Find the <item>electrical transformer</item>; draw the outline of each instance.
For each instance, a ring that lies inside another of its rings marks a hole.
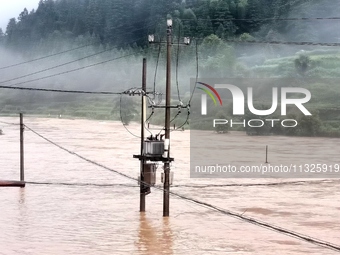
[[[150,163],[145,163],[144,166],[144,182],[145,182],[151,186],[154,186],[156,182],[156,164]]]
[[[162,156],[164,152],[164,141],[162,140],[147,140],[145,141],[144,142],[144,155],[148,156],[152,156],[156,157],[158,156]]]

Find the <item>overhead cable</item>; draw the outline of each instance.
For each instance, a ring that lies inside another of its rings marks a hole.
[[[283,228],[276,226],[272,224],[249,217],[245,216],[242,214],[230,211],[220,207],[195,199],[176,193],[169,191],[170,194],[177,197],[190,202],[221,213],[238,219],[252,224],[258,226],[283,234],[287,235],[294,238],[310,243],[326,248],[334,250],[340,252],[340,246],[338,245],[303,234]],[[65,151],[87,162],[127,178],[134,181],[138,181],[138,180],[128,175],[116,170],[110,168],[97,162],[93,161],[63,147],[64,146],[59,145],[28,127],[26,124],[25,127],[43,139]],[[162,187],[153,187],[159,190],[164,191]],[[150,185],[148,183],[142,182],[146,185]]]

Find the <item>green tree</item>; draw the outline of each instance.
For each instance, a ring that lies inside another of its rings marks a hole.
[[[2,30],[2,28],[0,28],[0,45],[2,45],[3,44],[5,39],[5,35]]]
[[[248,28],[250,32],[254,32],[258,30],[262,24],[261,19],[263,16],[262,12],[263,8],[259,0],[251,0],[253,1],[249,1],[249,3],[247,7],[247,16],[245,17],[249,20],[246,23]]]
[[[9,21],[9,22],[6,29],[7,41],[10,46],[15,46],[17,42],[17,23],[15,18],[11,18]]]
[[[231,76],[233,73],[236,61],[234,50],[233,48],[215,35],[210,35],[204,39],[200,47],[201,52],[200,54],[202,58],[207,60],[201,63],[202,69],[202,74],[211,76],[213,75],[219,77],[224,77]]]
[[[294,62],[296,71],[301,75],[304,76],[306,72],[310,69],[311,65],[311,60],[309,56],[305,55],[300,55]]]
[[[301,22],[290,22],[278,21],[274,19],[300,15],[293,7],[298,7],[306,13],[315,13],[320,9],[324,15],[333,9],[337,10],[340,7],[325,7],[320,4],[311,4],[316,1],[293,0],[178,0],[40,0],[36,11],[29,12],[25,8],[18,16],[18,21],[14,19],[10,20],[5,36],[7,44],[12,47],[27,51],[31,48],[39,47],[52,38],[59,41],[64,38],[76,41],[81,37],[83,42],[91,43],[94,37],[104,45],[115,45],[123,47],[131,46],[135,41],[138,46],[147,46],[146,36],[150,33],[154,33],[162,37],[166,35],[165,26],[166,17],[174,17],[174,29],[180,24],[182,35],[199,38],[204,38],[213,34],[217,35],[220,39],[235,38],[246,33],[258,39],[269,39],[273,33],[280,39],[289,30],[293,31],[293,38],[297,40],[316,38],[323,39],[328,33],[334,40],[337,36],[337,31],[330,28],[322,29],[313,35],[315,23]]]

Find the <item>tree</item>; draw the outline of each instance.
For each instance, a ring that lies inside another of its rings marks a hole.
[[[3,44],[5,38],[5,34],[3,32],[1,27],[0,30],[0,45]]]
[[[305,74],[311,66],[311,60],[309,56],[301,54],[294,62],[296,70],[300,75],[304,76]]]
[[[148,33],[155,33],[164,37],[166,33],[165,29],[165,19],[173,16],[176,29],[180,23],[182,35],[198,38],[203,38],[215,33],[220,39],[235,38],[245,33],[263,40],[270,30],[281,35],[291,28],[293,32],[293,39],[305,41],[309,38],[314,38],[313,29],[308,28],[316,23],[296,22],[278,22],[275,18],[294,16],[298,14],[292,7],[303,7],[306,14],[320,7],[320,3],[314,7],[306,0],[189,0],[75,0],[40,0],[38,9],[29,13],[26,8],[18,15],[18,20],[11,20],[6,33],[6,41],[10,46],[26,50],[39,44],[43,44],[51,35],[60,33],[59,38],[75,39],[80,36],[88,38],[88,33],[93,38],[99,39],[101,44],[105,45],[109,44],[123,47],[130,46],[135,42],[140,46],[146,46],[148,41],[144,39]],[[327,28],[317,34],[317,36],[329,34],[331,28]],[[337,35],[334,29],[333,38]],[[323,12],[329,11],[329,6]]]
[[[216,35],[220,38],[224,38],[225,36],[225,29],[222,23],[220,23],[220,24],[216,31]]]
[[[208,16],[204,19],[198,19],[197,24],[196,32],[197,36],[202,36],[202,37],[214,34],[213,25],[209,16]]]
[[[214,75],[218,77],[226,77],[232,75],[236,61],[236,60],[233,48],[215,35],[210,35],[205,38],[200,46],[201,52],[200,54],[203,59],[207,59],[202,63],[202,70],[204,75],[208,75],[210,76]]]
[[[212,16],[215,22],[214,25],[216,33],[220,38],[229,37],[234,35],[237,29],[237,28],[232,20],[233,16],[231,14],[227,1],[219,0],[221,1],[216,2],[216,6],[214,6],[214,12]]]
[[[30,14],[28,14],[28,10],[25,8],[24,8],[23,12],[21,12],[18,18],[19,21],[24,21],[26,17]]]
[[[196,16],[193,11],[192,9],[185,9],[183,12],[182,18],[184,19],[183,24],[183,30],[182,28],[183,34],[185,34],[187,36],[196,36],[194,35],[196,34],[192,33],[195,29],[197,25],[197,20]]]
[[[8,26],[7,24],[6,32],[9,44],[15,44],[16,42],[16,33],[17,23],[15,18],[11,18],[9,21]]]
[[[40,0],[37,10],[35,13],[35,30],[37,34],[40,38],[36,39],[46,38],[49,34],[54,32],[56,30],[57,26],[58,15],[56,11],[56,3],[52,0]]]
[[[261,5],[259,0],[253,0],[251,1],[250,1],[247,7],[247,14],[246,18],[249,20],[245,23],[247,23],[247,27],[249,32],[253,32],[257,31],[260,27],[262,23],[261,22],[261,17],[263,17],[262,10],[263,9]]]

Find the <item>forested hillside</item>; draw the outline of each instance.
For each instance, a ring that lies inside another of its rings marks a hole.
[[[156,41],[165,40],[167,18],[173,18],[172,82],[173,90],[172,99],[176,101],[190,98],[190,78],[198,77],[229,78],[340,78],[340,17],[340,3],[329,0],[40,0],[37,10],[23,10],[17,17],[10,20],[5,31],[0,31],[0,84],[8,86],[23,86],[60,89],[122,91],[129,88],[140,86],[142,56],[148,59],[148,87],[164,93],[165,75],[165,58],[166,50],[163,44],[148,44],[148,34],[155,34]],[[20,111],[36,114],[60,114],[101,119],[120,118],[119,106],[123,104],[118,98],[111,98],[100,99],[96,97],[9,90],[2,89],[0,93],[0,114],[9,114]],[[306,84],[313,94],[314,117],[323,121],[318,130],[309,133],[340,136],[340,114],[338,81]],[[185,36],[191,37],[193,42],[190,46],[178,47],[177,41]],[[122,102],[132,107],[131,111],[124,114],[136,119],[133,99]],[[159,124],[163,122],[163,115],[158,112],[153,116],[152,121]],[[177,117],[173,124],[182,124],[187,116],[183,114]],[[259,95],[258,101],[262,104],[266,99]],[[199,123],[198,128],[204,128],[204,123]]]
[[[222,39],[233,38],[247,39],[251,38],[248,34],[258,39],[286,39],[288,32],[290,40],[326,40],[323,35],[327,33],[327,39],[336,39],[340,34],[332,34],[317,29],[310,34],[310,28],[317,24],[311,21],[307,22],[281,20],[288,18],[304,18],[321,17],[336,12],[338,6],[332,4],[322,4],[326,1],[306,0],[40,0],[37,10],[30,10],[24,9],[17,17],[10,20],[5,33],[0,32],[0,36],[7,46],[25,48],[30,48],[40,41],[50,37],[57,39],[84,37],[89,40],[96,38],[99,43],[123,46],[135,44],[142,46],[146,45],[146,34],[153,33],[164,34],[164,22],[167,16],[174,18],[174,30],[181,29],[181,34],[188,36],[203,38],[211,34],[215,34]]]

